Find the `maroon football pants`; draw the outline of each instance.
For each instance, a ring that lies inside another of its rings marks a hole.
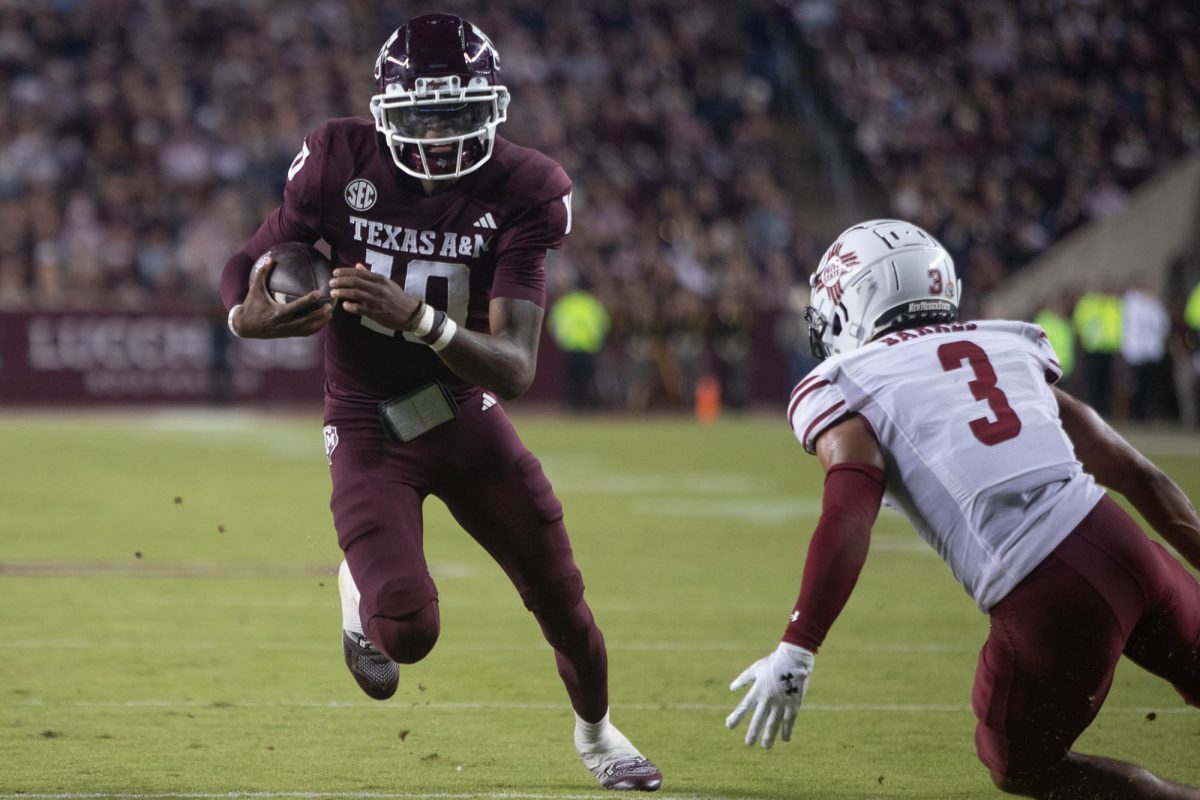
[[[1148,671],[1171,682],[1189,704],[1200,705],[1200,585],[1163,547],[1151,541],[1117,503],[1105,497],[1058,547],[1004,599],[990,610],[990,634],[979,655],[972,701],[977,718],[976,743],[980,759],[991,770],[1010,777],[1032,776],[1056,764],[1097,714],[1109,690],[1119,658],[1123,654]]]
[[[408,443],[393,442],[384,434],[375,406],[327,400],[325,422],[336,429],[337,443],[329,456],[333,489],[330,503],[340,544],[362,596],[363,623],[375,614],[401,618],[424,607],[438,596],[423,553],[422,503],[430,493],[440,498],[463,528],[486,549],[512,580],[530,611],[546,607],[569,608],[581,600],[583,587],[563,522],[563,510],[537,458],[523,445],[499,403],[484,403],[480,392],[463,399],[458,418]]]
[[[360,614],[365,633],[380,650],[402,664],[420,660],[432,649],[440,632],[436,588],[423,553],[422,503],[429,494],[440,498],[463,528],[489,553],[509,577],[554,650],[557,666],[575,711],[588,721],[597,721],[608,711],[607,658],[603,637],[583,597],[584,587],[564,525],[562,507],[536,457],[523,445],[498,401],[478,390],[460,401],[459,417],[407,443],[394,442],[384,434],[375,405],[326,398],[325,433],[333,486],[331,505],[339,542],[361,595]]]

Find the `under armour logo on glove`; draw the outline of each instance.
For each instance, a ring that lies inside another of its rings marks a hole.
[[[747,713],[752,713],[745,738],[746,745],[753,745],[757,740],[765,749],[773,746],[777,734],[781,733],[783,741],[788,741],[800,706],[804,698],[815,654],[798,646],[782,642],[773,653],[757,661],[741,673],[731,684],[730,689],[735,691],[750,686],[749,690],[726,720],[726,727],[733,729]]]

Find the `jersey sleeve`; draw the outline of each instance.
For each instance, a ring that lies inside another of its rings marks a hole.
[[[820,434],[850,413],[845,396],[836,383],[837,370],[828,370],[818,367],[794,388],[789,399],[788,412],[789,423],[807,453],[815,454],[815,443]]]
[[[561,183],[553,198],[535,205],[508,225],[499,233],[496,246],[497,251],[496,270],[492,288],[492,296],[531,300],[541,306],[545,305],[545,285],[544,262],[547,250],[560,248],[571,227],[571,185],[559,168]]]
[[[226,308],[231,308],[244,300],[248,291],[251,268],[259,256],[276,244],[292,241],[312,243],[319,239],[322,190],[322,175],[326,152],[326,130],[324,126],[312,132],[305,138],[300,151],[290,166],[281,205],[268,216],[248,242],[228,260],[222,272],[221,295]]]
[[[1063,371],[1057,355],[1044,330],[1036,324],[1024,324],[1023,333],[1029,344],[1034,357],[1042,369],[1048,383],[1055,384],[1062,378]]]
[[[321,126],[304,138],[301,149],[289,168],[280,209],[289,225],[294,229],[304,229],[315,242],[319,236],[324,186],[324,175],[328,152],[328,126]]]

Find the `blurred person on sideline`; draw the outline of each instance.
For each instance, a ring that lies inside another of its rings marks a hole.
[[[1039,798],[1200,798],[1200,790],[1160,779],[1139,765],[1076,752],[1072,745],[1100,711],[1122,654],[1173,685],[1189,705],[1200,706],[1200,584],[1166,549],[1151,540],[1098,483],[1120,493],[1194,567],[1200,569],[1200,517],[1180,488],[1085,405],[1054,386],[1062,371],[1044,333],[1036,325],[1010,321],[959,322],[960,285],[950,256],[937,240],[915,225],[895,220],[873,220],[848,228],[829,248],[811,279],[814,300],[808,315],[814,355],[825,360],[794,389],[787,411],[794,434],[825,470],[822,513],[809,545],[799,596],[775,651],[751,665],[734,680],[730,690],[750,689],[725,722],[732,729],[749,713],[745,744],[771,747],[779,733],[788,742],[821,645],[855,587],[881,501],[901,511],[942,558],[989,620],[991,628],[978,660],[972,696],[978,755],[1001,791]]]
[[[752,371],[752,329],[755,316],[752,299],[747,292],[729,289],[719,292],[714,308],[712,342],[723,405],[735,412],[745,410],[750,402]]]
[[[1077,301],[1072,317],[1077,332],[1082,353],[1082,366],[1085,400],[1105,419],[1112,416],[1115,373],[1115,356],[1120,352],[1122,332],[1121,313],[1121,299],[1108,291],[1093,290],[1086,293]]]
[[[1181,421],[1185,425],[1192,428],[1200,427],[1200,281],[1192,289],[1184,301],[1179,328],[1171,340],[1174,362],[1174,374]]]
[[[523,445],[501,402],[521,395],[533,381],[545,302],[544,256],[561,245],[572,226],[571,183],[559,163],[495,135],[510,105],[494,44],[476,25],[453,14],[431,14],[412,18],[389,37],[378,54],[370,119],[334,118],[307,135],[288,172],[282,203],[224,268],[221,289],[234,335],[259,338],[309,335],[325,327],[325,449],[332,476],[331,510],[344,560],[339,568],[343,655],[356,682],[371,698],[384,700],[397,690],[400,663],[413,664],[427,657],[440,635],[439,596],[424,555],[422,507],[433,494],[505,571],[549,642],[575,714],[574,745],[585,766],[605,789],[654,791],[663,775],[609,720],[607,649],[584,594],[559,502],[537,458]],[[334,306],[313,292],[285,305],[272,302],[265,287],[273,262],[264,256],[275,243],[320,240],[329,244],[335,269],[331,283]]]
[[[1055,301],[1038,311],[1033,320],[1045,333],[1058,358],[1062,373],[1062,380],[1067,381],[1074,371],[1076,356],[1076,333],[1070,318],[1070,308],[1069,295],[1063,293]]]
[[[564,294],[551,307],[547,322],[551,335],[566,359],[567,398],[569,407],[576,411],[592,410],[598,405],[599,395],[596,380],[597,357],[603,347],[611,325],[610,316],[602,303],[591,291],[586,279],[581,279],[576,287]]]
[[[1130,404],[1130,417],[1135,420],[1159,419],[1173,416],[1170,381],[1167,373],[1166,348],[1170,327],[1169,315],[1161,299],[1143,280],[1130,286],[1123,295],[1121,313],[1121,354],[1130,370],[1131,389]]]

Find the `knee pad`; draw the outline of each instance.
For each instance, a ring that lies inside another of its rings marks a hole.
[[[544,617],[556,616],[565,616],[575,609],[583,601],[584,585],[580,572],[576,569],[573,569],[562,577],[524,588],[521,592],[522,600],[527,609],[535,614],[540,620]]]
[[[397,619],[404,618],[423,609],[438,597],[436,586],[422,564],[419,570],[412,567],[396,556],[383,556],[372,560],[362,574],[355,573],[355,580],[361,593],[364,618],[377,615]]]
[[[365,621],[364,630],[372,642],[385,654],[395,662],[403,664],[416,663],[428,655],[436,644],[440,631],[440,617],[438,604],[435,599],[416,612],[400,617],[391,617],[375,615]]]
[[[533,613],[547,641],[557,650],[588,646],[591,642],[593,634],[599,635],[593,615],[587,603],[581,600],[573,606],[556,609],[541,609]]]

